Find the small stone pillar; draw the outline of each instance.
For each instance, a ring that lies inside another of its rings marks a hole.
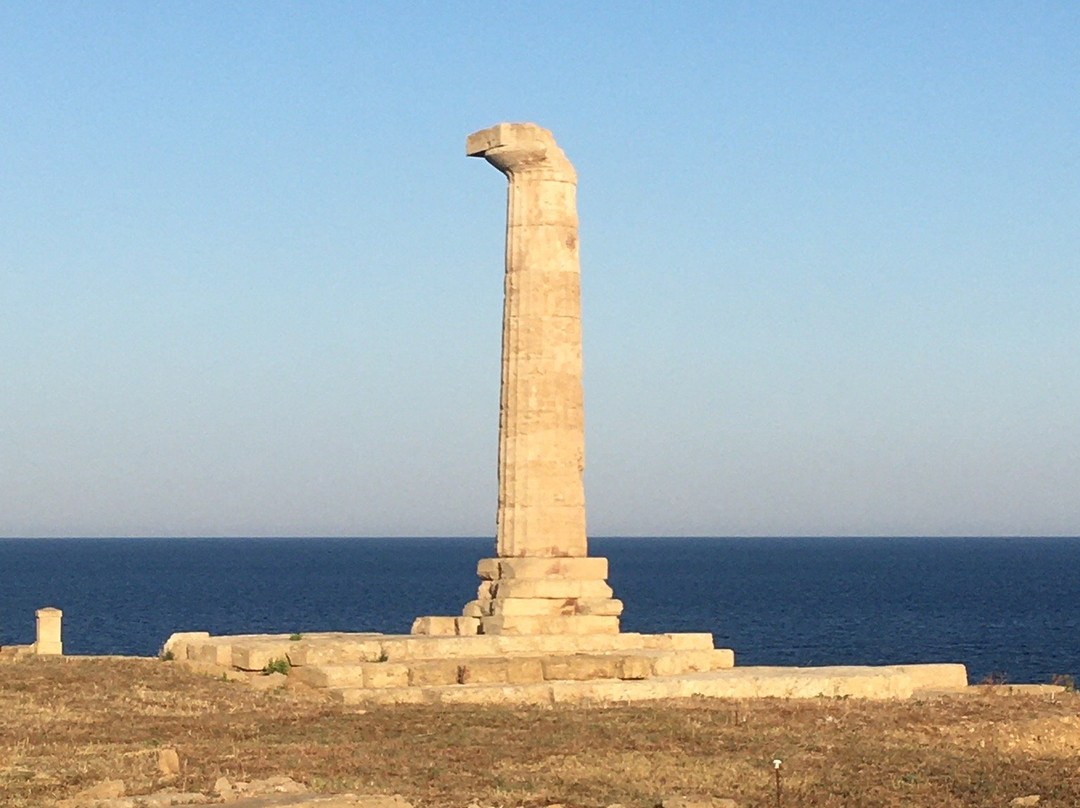
[[[51,607],[46,607],[36,611],[36,634],[35,653],[40,656],[49,655],[59,656],[63,654],[61,636],[61,630],[62,610]]]

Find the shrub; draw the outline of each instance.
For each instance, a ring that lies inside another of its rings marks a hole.
[[[263,675],[268,675],[274,673],[288,674],[290,666],[290,664],[287,658],[276,658],[269,661],[263,670]]]

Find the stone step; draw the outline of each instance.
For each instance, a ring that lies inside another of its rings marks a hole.
[[[352,687],[375,688],[462,684],[524,684],[548,681],[581,681],[597,679],[632,680],[730,668],[734,663],[734,654],[726,649],[704,650],[661,650],[592,654],[486,657],[458,659],[415,660],[407,662],[363,662],[355,664],[322,664],[297,666],[290,669],[290,677],[315,688],[337,688]]]
[[[448,686],[395,687],[378,689],[358,688],[341,688],[330,691],[334,698],[348,705],[435,704],[540,705],[635,702],[694,697],[741,699],[758,698],[828,698],[903,699],[921,692],[961,692],[967,687],[966,670],[963,665],[943,664],[869,667],[782,668],[748,667],[627,681],[618,680],[564,681],[523,684],[463,684]]]
[[[576,598],[545,598],[497,597],[487,601],[479,601],[481,616],[495,616],[510,617],[525,616],[529,617],[586,615],[619,616],[623,610],[623,601],[610,598],[586,599]]]
[[[176,658],[248,670],[261,670],[274,660],[285,658],[294,666],[342,664],[357,664],[365,662],[401,662],[420,659],[451,659],[620,652],[651,650],[713,650],[712,634],[705,633],[660,634],[650,635],[631,633],[588,635],[494,635],[448,636],[329,633],[303,633],[297,641],[290,638],[297,635],[211,636],[203,631],[173,634],[163,648]]]
[[[589,635],[610,633],[619,634],[619,620],[618,616],[570,614],[572,615],[508,615],[482,616],[480,622],[480,631],[486,635],[573,635],[580,634]]]

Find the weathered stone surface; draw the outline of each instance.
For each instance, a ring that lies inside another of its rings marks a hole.
[[[652,660],[648,657],[637,655],[619,657],[616,673],[618,679],[625,680],[639,680],[646,679],[653,675],[652,670]]]
[[[287,686],[290,677],[280,672],[273,672],[265,675],[253,675],[248,681],[249,685],[257,690],[273,690],[282,688]]]
[[[36,641],[34,645],[36,654],[40,656],[54,656],[63,655],[61,633],[62,611],[53,607],[46,607],[36,611]]]
[[[967,687],[967,678],[966,667],[961,664],[917,664],[909,665],[892,666],[893,670],[906,675],[910,678],[913,689],[917,691],[940,691],[961,690]]]
[[[577,613],[577,601],[573,599],[527,598],[511,598],[490,601],[490,610],[488,614],[507,616],[536,616],[559,615],[572,615]]]
[[[384,656],[384,650],[382,642],[384,635],[376,634],[358,634],[332,638],[306,639],[292,644],[288,651],[288,658],[293,666],[370,662],[376,662]]]
[[[587,615],[534,616],[502,616],[486,616],[481,619],[481,631],[485,634],[513,634],[517,635],[550,634],[568,635],[573,634],[586,634],[619,633],[619,617]]]
[[[28,645],[7,645],[0,648],[0,660],[9,661],[13,661],[22,660],[35,655],[35,648],[33,643]]]
[[[488,597],[517,598],[587,599],[591,600],[610,599],[613,593],[611,588],[603,579],[581,579],[552,577],[535,579],[523,578],[503,578],[496,582],[488,582],[489,592]]]
[[[544,681],[543,661],[539,658],[508,657],[506,660],[507,682],[513,684],[534,684]]]
[[[586,599],[578,600],[575,605],[575,613],[582,615],[589,615],[618,617],[623,612],[623,601],[611,598],[604,598],[602,599]]]
[[[489,580],[518,579],[554,579],[605,580],[608,576],[608,559],[600,557],[563,557],[555,558],[520,557],[513,558],[484,559],[478,563],[478,573],[481,577]],[[492,565],[497,572],[491,576]]]
[[[433,685],[445,685],[458,683],[459,669],[459,663],[455,660],[427,660],[409,663],[408,682],[409,686],[418,687]]]
[[[499,496],[496,544],[499,557],[586,556],[583,473],[584,461],[584,428],[581,366],[580,290],[576,202],[576,172],[548,131],[533,124],[501,124],[468,136],[466,154],[484,158],[508,178],[507,232],[499,454]]]
[[[649,648],[668,650],[708,650],[713,648],[713,636],[708,633],[665,633],[653,635],[641,635],[644,647]]]
[[[280,639],[264,640],[251,640],[235,643],[230,646],[230,662],[232,666],[242,670],[255,671],[263,670],[274,660],[289,658],[289,653],[296,650],[286,636]]]
[[[508,663],[507,659],[491,658],[482,658],[467,661],[460,664],[459,668],[458,683],[463,684],[483,684],[504,683],[508,682]]]
[[[158,770],[163,776],[170,777],[178,775],[180,771],[180,762],[178,754],[176,750],[172,748],[165,748],[158,751]]]
[[[404,687],[409,684],[409,665],[402,663],[382,662],[384,663],[365,663],[361,665],[364,688],[389,688]]]
[[[224,803],[233,802],[236,798],[236,793],[229,779],[223,776],[215,781],[213,791]]]
[[[714,664],[717,658],[712,650],[706,651],[682,651],[657,654],[653,660],[653,675],[658,676],[675,676],[688,673],[704,672],[714,670]]]
[[[232,666],[232,645],[222,643],[214,644],[207,643],[203,644],[190,646],[188,650],[188,658],[193,661],[206,663],[221,666]]]
[[[455,627],[458,636],[474,636],[478,635],[480,628],[480,614],[473,615],[467,614],[455,618]]]
[[[614,655],[573,655],[547,658],[541,661],[545,680],[552,681],[584,681],[598,679],[619,679],[621,658]]]
[[[122,779],[107,779],[80,791],[73,798],[76,802],[81,801],[87,802],[119,798],[124,796],[126,792],[126,786]]]
[[[209,632],[179,632],[171,635],[163,646],[160,655],[164,658],[169,658],[177,660],[184,660],[188,658],[188,647],[193,644],[200,644],[210,638]]]
[[[457,632],[455,618],[443,616],[426,616],[416,618],[413,623],[411,629],[412,634],[440,636],[456,636]]]
[[[710,669],[714,670],[730,668],[734,667],[735,663],[735,657],[733,649],[712,649],[713,659]]]

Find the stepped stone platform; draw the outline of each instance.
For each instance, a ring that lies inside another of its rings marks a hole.
[[[904,699],[919,693],[961,691],[968,685],[964,665],[944,664],[874,667],[823,667],[819,668],[735,667],[732,650],[714,648],[711,634],[588,634],[436,636],[333,633],[217,636],[196,632],[173,634],[162,651],[175,660],[224,670],[259,671],[287,662],[289,681],[327,691],[334,698],[353,705],[408,704],[470,704],[541,705],[632,702],[691,697],[762,698],[860,697],[874,699]]]

